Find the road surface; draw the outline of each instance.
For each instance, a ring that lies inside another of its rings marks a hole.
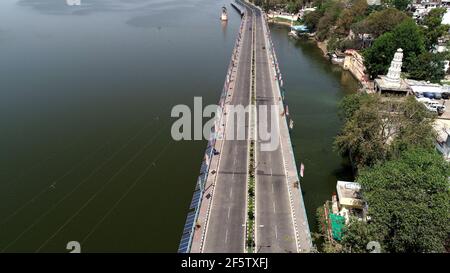
[[[222,148],[220,161],[210,215],[207,227],[203,252],[210,253],[218,252],[223,253],[229,253],[244,252],[245,248],[246,195],[247,179],[247,166],[248,144],[248,140],[225,140]],[[251,27],[253,14],[249,11],[245,17],[245,30],[242,40],[242,47],[238,64],[237,76],[233,93],[230,105],[241,105],[245,107],[249,105],[250,89],[251,59]],[[245,136],[248,137],[248,116],[245,120]],[[234,128],[226,127],[226,131],[232,129],[237,132],[237,122],[234,122]]]
[[[261,139],[258,132],[258,140],[256,160],[256,252],[297,252],[293,222],[289,200],[289,196],[283,160],[283,156],[280,144],[275,151],[261,151]],[[269,70],[272,64],[269,61],[266,49],[265,39],[262,27],[264,23],[260,10],[255,9],[254,13],[256,18],[255,58],[256,68],[256,100],[257,106],[266,104],[269,110],[272,105],[278,105],[278,97],[274,89],[274,76],[271,76]],[[280,130],[278,124],[279,118],[277,115],[275,124],[271,124],[271,119],[269,113],[265,119],[259,117],[259,110],[258,112],[258,123],[260,127],[265,122],[270,131],[271,125],[277,134],[278,138]]]

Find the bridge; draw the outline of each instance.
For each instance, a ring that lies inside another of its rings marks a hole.
[[[282,90],[283,82],[264,12],[259,8],[247,2],[237,0],[244,13],[219,104],[222,110],[207,149],[184,229],[178,252],[204,253],[275,252],[310,252],[312,245],[299,179],[289,133],[290,119]],[[266,138],[260,133],[259,126],[276,129],[279,144],[273,149],[264,148]],[[241,120],[242,124],[233,122],[235,116],[227,112],[227,106],[239,106],[250,106],[245,118]],[[244,125],[244,139],[227,139],[228,133],[238,131],[238,125]],[[267,113],[256,110],[262,106],[267,106]],[[276,114],[269,112],[273,105]]]

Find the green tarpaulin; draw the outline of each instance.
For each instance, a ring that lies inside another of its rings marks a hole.
[[[338,215],[330,213],[329,216],[330,222],[331,220],[332,235],[334,239],[340,241],[342,238],[342,231],[345,225],[345,217]]]

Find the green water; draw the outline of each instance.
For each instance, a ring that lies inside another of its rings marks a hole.
[[[353,179],[351,168],[346,160],[342,159],[333,149],[333,140],[340,128],[341,124],[337,114],[337,104],[342,97],[357,91],[358,83],[349,72],[343,71],[340,67],[333,65],[323,56],[322,52],[312,41],[304,40],[297,41],[287,37],[288,28],[272,25],[271,30],[272,36],[284,82],[286,100],[289,106],[289,111],[294,121],[294,129],[291,138],[298,167],[302,161],[305,166],[304,177],[301,182],[309,224],[312,231],[317,231],[316,216],[316,209],[323,204],[325,200],[331,199],[331,195],[336,191],[336,180],[349,180]]]
[[[174,142],[170,136],[170,111],[175,104],[193,105],[193,96],[202,96],[204,104],[217,103],[240,22],[238,14],[229,6],[229,22],[223,25],[218,19],[223,4],[231,1],[199,0],[172,1],[168,0],[82,0],[81,7],[68,7],[63,0],[2,0],[0,7],[0,252],[64,252],[68,241],[79,241],[84,252],[174,252],[177,248],[206,144],[203,140]],[[339,127],[336,115],[336,100],[355,89],[355,82],[349,75],[331,67],[313,45],[287,40],[287,30],[275,28],[273,34],[290,104],[290,111],[296,122],[293,138],[298,162],[303,161],[306,167],[303,182],[306,204],[312,229],[314,209],[331,195],[337,178],[346,178],[349,174],[341,160],[331,149],[332,139]]]

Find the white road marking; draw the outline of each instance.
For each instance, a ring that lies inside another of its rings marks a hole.
[[[276,212],[275,205],[275,201],[273,201],[273,208],[275,214]]]
[[[232,197],[233,189],[234,188],[231,188],[230,193],[230,199]]]
[[[225,243],[227,243],[228,237],[228,229],[226,230],[225,239]]]
[[[230,212],[231,208],[230,206],[228,210],[228,214],[227,218],[229,219],[230,215]]]
[[[275,237],[278,238],[277,225],[275,225]]]
[[[274,193],[274,184],[272,182],[272,193]]]

